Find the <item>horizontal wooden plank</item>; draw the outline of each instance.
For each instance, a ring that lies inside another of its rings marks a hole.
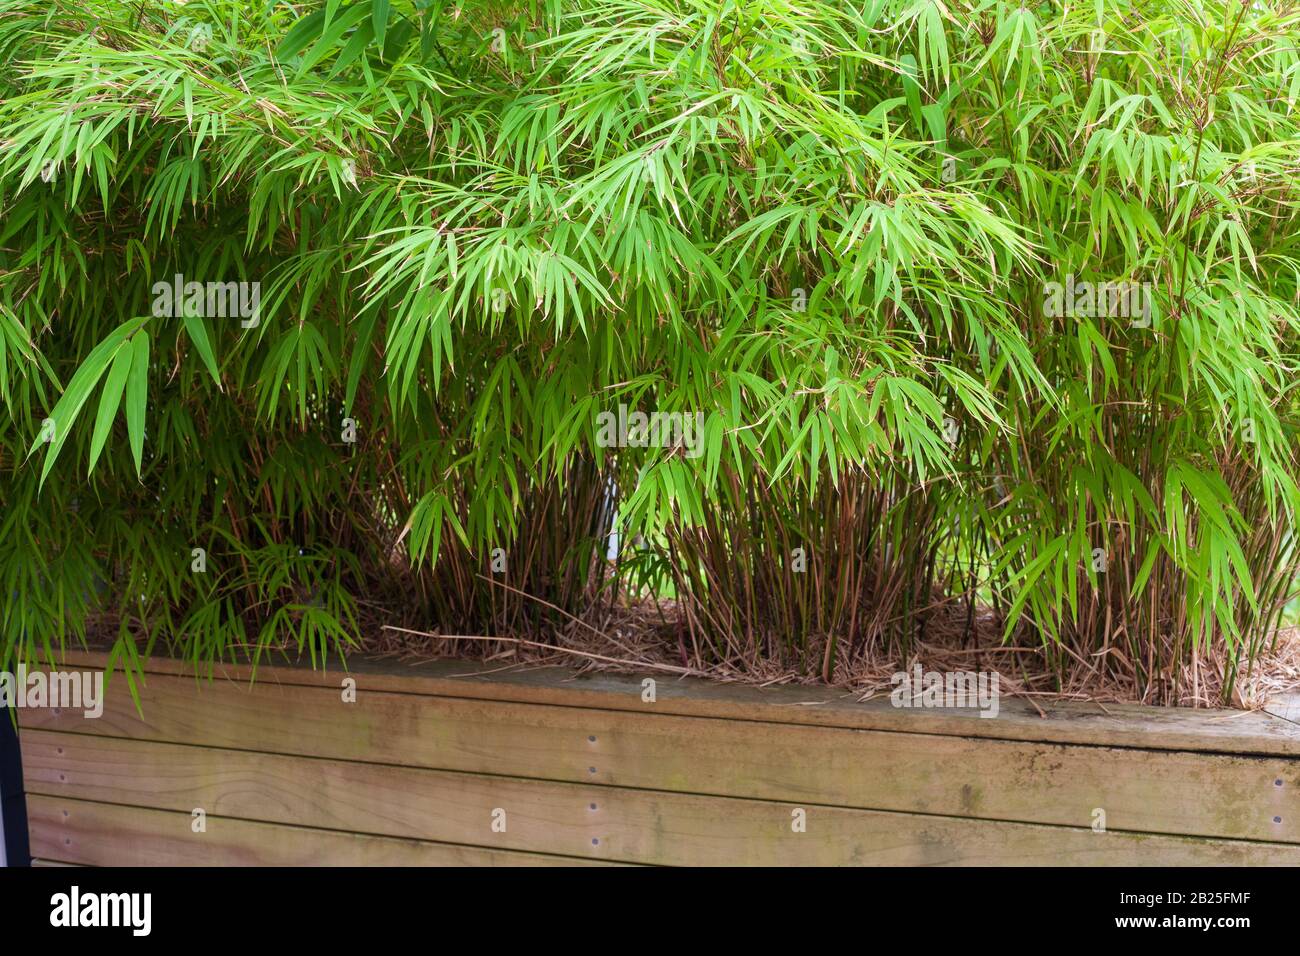
[[[163,840],[156,858],[201,859],[201,848],[233,840],[243,848],[240,820],[295,826],[273,852],[296,860],[308,852],[337,863],[324,849],[305,849],[292,841],[335,843],[335,832],[346,831],[535,853],[633,863],[689,865],[1220,865],[1300,865],[1300,846],[1159,836],[825,807],[797,807],[761,801],[579,785],[40,732],[24,743],[24,773],[29,787],[70,814],[52,819],[68,840],[84,839],[69,822],[86,800],[175,811],[155,835],[144,834],[138,822],[130,824],[139,841]],[[192,834],[189,813],[199,807],[208,815],[206,833]],[[59,844],[60,835],[43,833],[37,839],[46,846]],[[223,845],[217,852],[225,859],[234,851]],[[36,826],[52,826],[47,814]]]
[[[1064,826],[1091,826],[1095,809],[1104,809],[1110,830],[1300,843],[1300,760],[1064,745],[675,716],[381,692],[361,692],[355,703],[345,703],[337,690],[286,684],[212,682],[154,674],[142,691],[143,713],[137,712],[120,681],[111,689],[102,719],[54,710],[19,711],[21,731],[48,730],[606,786]]]
[[[684,678],[653,671],[637,677],[598,673],[580,675],[566,668],[550,667],[490,671],[480,662],[457,661],[401,662],[355,657],[349,659],[346,672],[334,661],[329,669],[314,670],[305,665],[260,666],[257,679],[263,682],[334,688],[350,675],[361,689],[405,693],[730,719],[1018,740],[1246,754],[1300,756],[1300,725],[1264,711],[1203,710],[1042,700],[1036,707],[1021,698],[1003,697],[998,718],[982,718],[970,710],[892,707],[886,694],[860,703],[858,694],[845,689],[810,686],[761,687]],[[155,656],[147,664],[148,672],[192,676],[190,663]],[[106,659],[102,652],[73,651],[66,652],[67,663],[102,667]],[[246,682],[253,672],[248,666],[217,664],[213,675]],[[655,679],[656,699],[653,705],[642,701],[642,679]]]
[[[32,852],[47,860],[88,866],[552,866],[589,865],[589,861],[474,847],[210,817],[206,833],[192,833],[190,814],[35,795],[27,796]]]

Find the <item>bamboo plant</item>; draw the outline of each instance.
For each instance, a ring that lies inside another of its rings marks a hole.
[[[301,3],[2,0],[0,33],[0,660],[38,659],[108,621],[115,659],[130,668],[158,648],[201,664],[290,646],[318,658],[355,649],[376,620],[437,634],[551,637],[616,605],[671,597],[685,665],[752,667],[771,660],[826,679],[863,652],[906,653],[931,628],[992,617],[1005,639],[1042,644],[1052,666],[1126,679],[1146,701],[1194,699],[1205,667],[1221,672],[1223,692],[1278,634],[1296,579],[1297,178],[1300,173],[1300,8],[1291,0],[1100,0],[1088,5],[970,0],[542,0],[454,5],[436,0],[311,0]],[[666,435],[602,427],[629,410],[679,425]]]

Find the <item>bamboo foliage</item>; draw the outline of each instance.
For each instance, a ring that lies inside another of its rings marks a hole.
[[[326,0],[293,6],[198,0],[179,5],[10,0],[0,3],[0,532],[0,658],[45,654],[105,615],[118,623],[116,654],[128,662],[161,644],[198,662],[290,644],[318,655],[348,651],[372,613],[442,633],[547,634],[647,593],[675,597],[686,663],[779,661],[827,678],[858,653],[908,650],[929,629],[991,613],[1007,638],[1044,642],[1053,661],[1128,679],[1146,700],[1178,701],[1209,659],[1231,676],[1270,642],[1292,596],[1296,570],[1297,175],[1300,170],[1300,8],[1288,0],[1101,0],[1086,7],[926,0],[540,0],[452,5],[433,0]],[[623,408],[698,429],[609,439],[600,418]]]

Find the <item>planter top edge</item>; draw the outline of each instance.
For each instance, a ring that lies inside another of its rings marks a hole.
[[[359,692],[369,691],[738,720],[1066,744],[1276,756],[1300,756],[1300,694],[1285,698],[1260,711],[1189,709],[1063,700],[1037,702],[1037,707],[1022,697],[1002,696],[996,718],[981,717],[976,709],[894,707],[887,692],[861,702],[858,693],[848,688],[801,685],[762,686],[677,676],[647,669],[644,674],[585,673],[559,666],[529,666],[498,669],[482,662],[448,659],[413,662],[353,656],[344,665],[336,659],[315,670],[309,661],[258,665],[257,681],[337,689],[343,677],[356,678]],[[192,677],[196,670],[191,662],[153,656],[144,666],[145,673]],[[104,668],[108,658],[103,651],[67,650],[63,658],[66,665]],[[212,676],[247,682],[254,673],[251,666],[219,663],[212,668]],[[644,678],[654,679],[654,702],[643,701]]]

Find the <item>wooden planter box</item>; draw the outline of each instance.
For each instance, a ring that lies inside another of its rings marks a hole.
[[[459,662],[414,666],[353,660],[350,672],[264,666],[250,689],[247,669],[220,667],[214,681],[197,680],[175,661],[151,661],[138,714],[120,674],[112,679],[102,719],[48,709],[19,712],[32,856],[46,861],[96,865],[213,864],[861,864],[1300,864],[1300,726],[1278,715],[1087,705],[1051,706],[1045,718],[1021,702],[1005,698],[996,720],[961,711],[894,709],[887,697],[861,703],[837,690],[727,686],[656,676],[656,701],[645,702],[641,679],[575,676],[561,668],[480,675],[485,666]],[[75,654],[68,666],[103,664],[98,655]],[[356,702],[342,700],[346,677],[356,679]],[[205,812],[205,831],[194,832],[195,809]],[[1105,832],[1094,832],[1097,809],[1105,812]]]

